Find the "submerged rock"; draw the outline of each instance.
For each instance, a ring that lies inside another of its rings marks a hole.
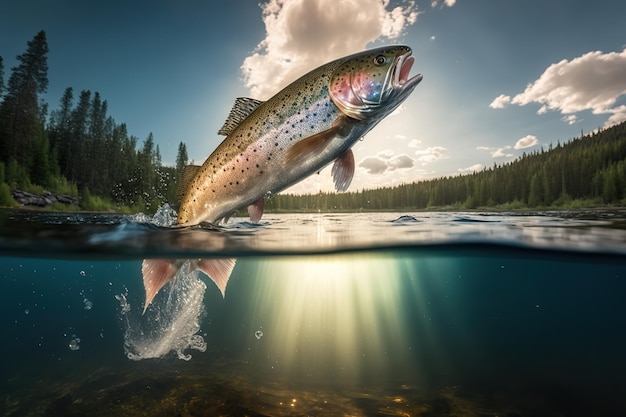
[[[79,199],[70,196],[54,194],[46,190],[42,195],[38,195],[19,190],[12,190],[11,194],[13,198],[19,205],[30,206],[45,207],[57,202],[70,205],[79,205]]]

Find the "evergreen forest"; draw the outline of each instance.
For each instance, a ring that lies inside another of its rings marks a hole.
[[[48,87],[47,43],[46,32],[40,31],[27,45],[26,51],[17,57],[18,65],[14,67],[5,87],[3,62],[0,56],[0,206],[16,206],[10,192],[17,189],[40,195],[46,190],[55,193],[80,198],[80,210],[119,210],[152,212],[167,201],[173,201],[179,174],[187,163],[186,144],[179,142],[176,168],[162,165],[160,150],[151,132],[143,141],[128,132],[126,124],[117,122],[109,115],[107,102],[99,93],[86,90],[75,93],[72,87],[67,87],[57,108],[48,114],[48,105],[41,97]],[[56,209],[73,209],[60,204]]]
[[[35,194],[47,191],[79,198],[79,207],[70,207],[60,203],[50,209],[61,210],[79,209],[153,212],[166,202],[175,205],[176,186],[188,159],[186,144],[179,142],[176,166],[163,166],[159,147],[151,133],[142,141],[128,132],[126,124],[116,122],[108,113],[108,103],[99,93],[86,90],[77,92],[67,87],[57,107],[48,114],[48,104],[41,98],[48,86],[47,43],[45,31],[40,31],[27,45],[26,51],[17,57],[18,63],[5,84],[2,56],[0,59],[0,206],[18,206],[11,194],[11,190],[22,190]],[[305,195],[281,194],[266,201],[266,211],[354,211],[448,209],[495,209],[576,208],[626,205],[626,122],[618,125],[531,153],[505,164],[497,165],[472,174],[438,178],[383,188],[342,193],[324,193]]]

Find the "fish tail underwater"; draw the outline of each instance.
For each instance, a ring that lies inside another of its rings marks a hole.
[[[623,254],[626,213],[523,214],[457,213],[270,214],[258,225],[236,217],[219,229],[158,227],[135,221],[139,217],[110,215],[74,217],[52,213],[34,222],[27,213],[8,210],[0,213],[11,218],[20,234],[10,233],[0,239],[4,256],[0,257],[3,339],[0,414],[10,416],[268,415],[555,416],[614,416],[626,413],[622,387],[626,386],[625,333],[626,262]],[[145,312],[141,272],[147,253],[165,259],[185,259],[191,261],[182,263],[175,279],[163,287]],[[193,261],[217,253],[237,258],[225,295],[193,266]],[[81,233],[66,234],[74,225]]]

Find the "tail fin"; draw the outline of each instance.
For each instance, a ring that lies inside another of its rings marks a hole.
[[[158,292],[165,284],[173,279],[180,268],[183,264],[185,260],[159,259],[145,259],[142,264],[142,270],[144,286],[146,294],[146,300],[143,312],[144,313]],[[219,289],[224,298],[227,284],[235,264],[236,260],[229,258],[220,258],[216,259],[197,259],[191,260],[191,270],[199,270],[209,276]]]

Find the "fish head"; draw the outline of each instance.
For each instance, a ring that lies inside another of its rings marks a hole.
[[[366,120],[372,118],[381,118],[390,113],[404,101],[422,79],[421,73],[409,78],[409,74],[414,62],[411,49],[407,46],[400,45],[379,48],[366,51],[344,58],[332,73],[329,86],[329,93],[334,103],[348,116],[358,120]]]

